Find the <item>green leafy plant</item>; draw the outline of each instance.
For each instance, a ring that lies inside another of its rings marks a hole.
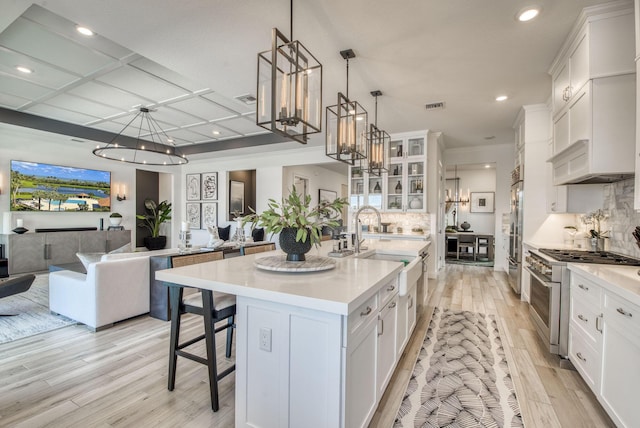
[[[296,242],[305,242],[309,236],[312,244],[320,244],[322,226],[335,227],[339,226],[337,219],[342,209],[347,203],[346,198],[338,198],[333,201],[321,201],[316,207],[310,207],[311,199],[310,194],[305,197],[297,193],[295,185],[288,196],[282,198],[281,203],[271,198],[268,202],[268,209],[259,214],[249,207],[251,213],[243,218],[242,224],[251,223],[252,229],[256,227],[264,227],[266,232],[272,235],[280,232],[285,228],[292,228],[297,229]]]
[[[151,233],[151,237],[158,237],[160,232],[160,225],[166,221],[171,220],[172,204],[165,200],[157,204],[153,199],[145,199],[144,203],[146,212],[145,214],[136,214],[136,218],[143,221],[138,223],[138,227],[146,227]]]
[[[122,218],[122,215],[120,213],[114,212],[112,213],[111,213],[109,217],[112,218]]]

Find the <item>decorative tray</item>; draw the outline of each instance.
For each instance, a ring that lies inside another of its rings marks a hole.
[[[315,272],[329,270],[334,268],[336,264],[335,260],[326,257],[310,255],[306,255],[306,261],[300,262],[296,262],[286,261],[286,255],[280,255],[276,256],[270,256],[258,258],[254,260],[254,265],[260,269],[279,272]]]

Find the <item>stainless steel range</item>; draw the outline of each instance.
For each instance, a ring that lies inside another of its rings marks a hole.
[[[539,334],[548,345],[551,352],[565,358],[568,356],[568,335],[570,315],[569,282],[569,272],[567,266],[568,262],[579,263],[613,264],[635,266],[640,266],[640,260],[609,252],[597,252],[572,250],[540,249],[531,251],[525,259],[525,269],[531,274],[530,283],[530,314]]]

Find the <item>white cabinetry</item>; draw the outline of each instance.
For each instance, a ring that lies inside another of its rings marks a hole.
[[[626,427],[636,426],[640,418],[640,408],[638,404],[637,395],[633,393],[640,383],[640,367],[637,362],[640,355],[640,307],[623,298],[618,294],[611,291],[612,287],[603,288],[587,277],[571,271],[571,317],[569,333],[569,358],[617,426]]]
[[[551,156],[553,184],[558,185],[574,183],[615,181],[633,174],[635,166],[631,159],[634,145],[635,113],[635,85],[633,9],[628,4],[618,3],[585,8],[550,69],[553,83],[553,129],[554,139]]]
[[[398,304],[398,296],[397,290],[393,297],[382,307],[378,317],[377,364],[377,375],[376,380],[378,397],[382,396],[394,370],[397,361],[396,344],[396,335]]]
[[[555,186],[549,178],[547,185],[548,185],[547,196],[547,211],[550,213],[583,213],[593,211],[602,207],[602,203],[604,196],[604,184],[586,184]]]
[[[640,420],[640,408],[636,391],[640,382],[640,366],[638,362],[640,355],[640,308],[613,294],[605,291],[604,298],[604,314],[601,395],[601,402],[612,418],[619,426],[629,427],[636,426]]]
[[[384,210],[394,212],[398,211],[409,212],[426,212],[426,168],[427,132],[391,135],[391,141],[389,147],[389,171],[387,175],[386,197]]]
[[[635,177],[634,200],[634,207],[636,210],[640,210],[640,126],[636,126],[636,142],[635,165]],[[636,48],[636,88],[640,87],[640,0],[635,0],[635,8]],[[636,124],[640,124],[640,92],[636,91]]]
[[[380,210],[384,207],[382,202],[384,181],[382,177],[372,175],[358,167],[350,167],[350,180],[349,201],[351,211],[357,211],[362,205],[370,205]]]

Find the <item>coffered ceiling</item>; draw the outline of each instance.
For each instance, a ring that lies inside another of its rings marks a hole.
[[[270,31],[273,26],[289,33],[289,2],[285,0],[189,0],[185,1],[155,0],[84,0],[28,1],[0,0],[0,108],[116,133],[121,131],[139,106],[152,107],[154,116],[178,146],[191,147],[193,153],[238,147],[228,142],[239,141],[245,145],[277,143],[296,148],[298,143],[283,143],[255,125],[255,105],[238,99],[245,95],[255,95],[256,54],[270,47]],[[513,142],[512,124],[520,105],[545,102],[551,91],[548,68],[582,7],[602,3],[597,0],[539,0],[543,12],[536,20],[522,24],[515,19],[516,13],[531,2],[519,0],[494,0],[487,2],[459,0],[349,0],[295,0],[293,13],[294,35],[324,64],[323,105],[335,104],[336,92],[346,90],[345,65],[338,51],[352,47],[358,57],[350,61],[349,94],[373,114],[374,101],[369,92],[378,88],[384,95],[378,99],[378,124],[390,133],[426,129],[443,131],[447,148]],[[75,25],[90,27],[96,34],[91,37],[81,36]],[[427,111],[425,103],[445,102],[443,110]],[[310,145],[323,144],[323,134],[311,137]],[[27,75],[15,70],[19,64],[34,70]],[[495,102],[496,95],[507,94],[508,101]]]

